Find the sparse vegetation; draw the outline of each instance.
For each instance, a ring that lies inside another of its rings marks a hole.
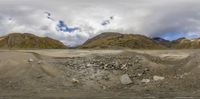
[[[24,33],[25,34],[16,33],[12,33],[14,34],[10,34],[6,36],[0,38],[0,48],[3,48],[8,49],[6,48],[13,49],[60,49],[67,48],[64,44],[57,40],[52,39],[47,37],[39,37],[32,34]]]
[[[105,49],[111,48],[111,49],[115,48],[118,49],[122,48],[137,49],[199,49],[200,47],[200,39],[195,39],[189,40],[191,39],[182,38],[172,41],[168,41],[164,39],[160,38],[150,38],[142,35],[130,34],[111,33],[110,33],[103,33],[99,35],[91,39],[90,39],[83,44],[80,48],[87,49],[93,48],[98,49]]]
[[[166,47],[162,45],[149,38],[145,36],[140,35],[128,34],[111,33],[103,33],[89,40],[80,47],[81,48],[123,48],[140,49],[162,49]]]

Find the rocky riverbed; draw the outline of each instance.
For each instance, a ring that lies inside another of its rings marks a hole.
[[[200,94],[200,79],[199,75],[200,71],[200,61],[199,63],[200,55],[199,50],[150,50],[152,51],[144,50],[25,50],[27,51],[21,50],[14,51],[2,50],[0,53],[0,97],[7,99],[12,98],[21,99],[34,98],[32,99],[41,98],[53,99],[56,98],[82,98],[86,99],[91,98],[108,98],[112,99],[137,98],[185,98],[198,97]]]

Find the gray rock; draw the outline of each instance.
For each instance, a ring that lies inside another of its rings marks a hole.
[[[122,65],[121,69],[123,69],[127,70],[128,69],[126,64],[125,64],[123,65]]]
[[[92,67],[93,65],[89,63],[88,62],[87,67]]]
[[[126,85],[129,84],[133,83],[128,74],[125,74],[121,76],[120,79],[121,83]]]
[[[156,81],[164,80],[165,78],[166,77],[156,76],[157,75],[153,76],[153,80]]]
[[[42,64],[44,62],[40,60],[39,62],[38,60],[38,64]]]
[[[106,86],[102,86],[102,89],[105,90],[106,90]]]
[[[27,62],[31,62],[35,61],[31,58],[27,60],[29,61]]]
[[[76,84],[80,83],[78,82],[80,81],[74,78],[72,79],[72,83]]]
[[[143,74],[142,73],[138,73],[137,76],[141,77]]]
[[[141,82],[144,83],[149,83],[150,81],[150,79],[142,79]]]

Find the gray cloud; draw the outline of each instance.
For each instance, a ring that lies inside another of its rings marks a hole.
[[[78,45],[82,43],[88,39],[102,32],[112,31],[126,33],[130,33],[143,34],[149,36],[161,36],[167,33],[184,33],[187,35],[200,35],[199,29],[200,23],[200,1],[196,0],[175,0],[171,1],[167,0],[16,0],[0,0],[0,35],[4,35],[8,33],[17,32],[26,32],[33,33],[40,36],[49,36],[56,39],[60,40],[66,44],[71,46]],[[69,27],[79,27],[81,31],[75,31],[72,33],[65,32],[56,30],[57,25],[60,20],[64,21]],[[102,25],[102,22],[109,19],[112,15],[115,18],[107,25]],[[47,12],[51,14],[50,19],[47,15]]]

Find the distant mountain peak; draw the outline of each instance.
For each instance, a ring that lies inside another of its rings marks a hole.
[[[160,42],[170,42],[170,41],[160,37],[153,37],[155,38],[151,38],[154,40]]]

